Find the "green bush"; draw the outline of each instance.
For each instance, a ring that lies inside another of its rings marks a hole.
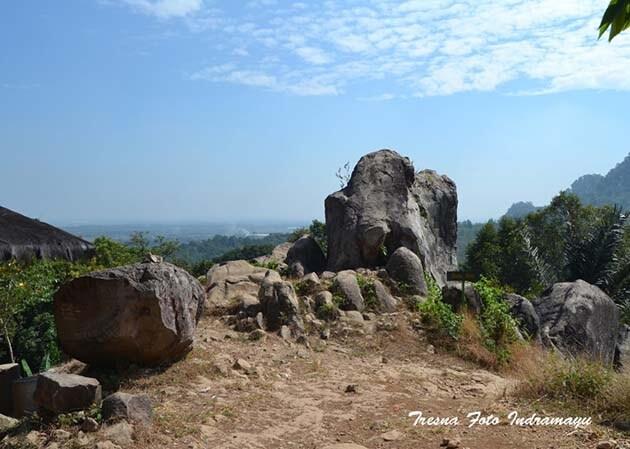
[[[481,297],[484,307],[479,318],[483,341],[485,347],[492,352],[495,353],[500,364],[507,362],[510,356],[509,348],[511,344],[517,340],[517,324],[510,313],[510,306],[504,301],[505,291],[494,282],[482,276],[480,281],[475,284],[475,289]]]
[[[425,278],[428,289],[428,295],[426,300],[418,306],[422,315],[423,321],[433,328],[440,336],[444,336],[454,340],[458,339],[460,335],[463,316],[455,313],[451,306],[443,302],[442,292],[434,279],[425,272]]]
[[[371,310],[375,310],[378,306],[378,301],[374,284],[374,280],[361,274],[357,274],[356,278],[363,297],[365,302],[366,309]]]

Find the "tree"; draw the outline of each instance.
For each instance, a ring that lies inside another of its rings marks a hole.
[[[608,37],[609,42],[621,32],[630,27],[630,0],[611,0],[608,7],[604,13],[599,28],[599,39],[605,34],[608,29],[610,29],[609,38]]]
[[[478,234],[476,239],[469,245],[466,251],[467,257],[465,268],[467,271],[471,271],[479,275],[483,275],[489,278],[499,279],[500,271],[498,263],[501,252],[497,231],[494,222],[491,221],[482,227]]]

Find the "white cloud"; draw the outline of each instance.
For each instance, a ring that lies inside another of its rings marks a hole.
[[[165,19],[177,17],[185,17],[201,10],[203,6],[203,0],[122,0],[122,2],[131,6],[144,13]]]
[[[229,72],[208,77],[203,65],[190,69],[198,71],[190,78],[249,85],[299,95],[336,95],[364,88],[367,83],[378,81],[378,87],[368,86],[371,90],[397,91],[397,97],[447,95],[475,91],[498,91],[505,94],[541,94],[584,89],[630,89],[630,33],[621,35],[611,43],[597,40],[597,24],[609,0],[330,0],[319,2],[316,9],[311,3],[270,0],[252,0],[240,6],[230,5],[230,12],[213,10],[201,0],[119,0],[158,17],[186,17],[192,32],[199,33],[198,38],[215,42],[215,52],[200,55],[200,60],[211,60],[210,68],[233,63]],[[215,9],[221,6],[221,0],[212,0]],[[369,98],[354,92],[357,98]]]

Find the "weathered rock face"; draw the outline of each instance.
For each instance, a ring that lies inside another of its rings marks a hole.
[[[428,291],[427,290],[422,263],[418,256],[410,250],[404,247],[400,247],[392,254],[387,263],[386,268],[387,272],[391,278],[400,283],[405,285],[409,289],[409,293],[426,296]]]
[[[102,405],[102,416],[104,421],[114,421],[122,419],[132,422],[144,424],[150,424],[153,417],[153,408],[150,398],[146,395],[135,395],[121,392],[117,392],[104,399]]]
[[[303,236],[292,245],[287,254],[285,262],[293,274],[300,277],[313,272],[320,273],[326,269],[326,259],[318,243],[311,236]]]
[[[205,297],[204,290],[197,280],[185,271],[169,263],[142,263],[88,274],[63,285],[55,296],[54,303],[55,320],[61,345],[66,353],[86,363],[110,365],[122,361],[146,365],[155,365],[176,361],[192,349],[194,329],[203,311]]]
[[[256,297],[261,283],[268,269],[254,266],[243,260],[236,260],[213,266],[207,273],[207,298],[208,304],[212,307],[226,308],[231,306],[244,297],[251,296]]]
[[[613,363],[619,330],[619,314],[618,309],[614,302],[600,289],[581,280],[574,282],[556,284],[545,292],[542,297],[532,301],[540,320],[542,343],[555,348],[566,354],[577,355],[586,355],[607,364]]]
[[[364,156],[358,163],[347,187],[329,196],[325,202],[328,243],[328,269],[332,271],[384,265],[387,260],[386,254],[392,254],[400,247],[406,247],[420,257],[425,269],[429,271],[442,287],[446,282],[446,272],[456,267],[457,209],[456,185],[447,177],[428,170],[416,173],[410,160],[391,150],[381,150]]]
[[[535,341],[540,341],[540,319],[533,305],[528,299],[516,294],[508,294],[505,299],[510,306],[510,313],[514,319],[515,318],[519,325],[519,329],[521,333]]]
[[[101,387],[99,382],[95,379],[71,374],[43,373],[38,376],[37,386],[35,393],[35,401],[40,407],[55,414],[67,413],[73,411],[88,409],[93,404],[99,404],[101,400]]]

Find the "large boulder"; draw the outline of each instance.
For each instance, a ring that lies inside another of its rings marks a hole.
[[[599,288],[581,280],[574,282],[558,283],[543,293],[542,297],[533,301],[534,307],[540,319],[540,325],[542,342],[546,345],[557,349],[562,353],[574,356],[585,355],[606,364],[613,363],[619,331],[619,314],[617,305]]]
[[[0,414],[7,415],[12,415],[13,411],[12,388],[13,382],[21,377],[20,374],[20,368],[18,364],[13,363],[11,364],[6,364],[0,365]]]
[[[300,277],[313,272],[320,273],[326,269],[326,259],[318,243],[310,236],[303,236],[296,241],[291,247],[288,252],[285,262],[288,266],[291,273],[298,277]]]
[[[426,296],[428,292],[424,276],[424,272],[421,260],[417,255],[410,250],[404,247],[400,247],[392,254],[387,263],[386,268],[388,275],[400,285],[404,285],[407,293],[418,295]]]
[[[224,309],[229,308],[237,304],[242,298],[246,297],[257,296],[260,285],[262,281],[269,269],[252,265],[246,261],[242,260],[237,260],[215,265],[208,271],[206,287],[207,295],[207,301],[210,307],[215,308]]]
[[[185,271],[169,263],[143,263],[90,273],[73,280],[61,287],[54,299],[54,311],[58,334],[62,347],[66,353],[79,360],[90,364],[112,365],[124,361],[143,365],[157,365],[174,361],[181,358],[192,349],[194,331],[203,311],[205,297],[204,290],[197,280]]]
[[[292,284],[282,280],[275,272],[269,271],[263,281],[259,290],[258,297],[264,318],[265,328],[270,331],[278,331],[284,326],[288,326],[295,337],[303,334],[304,329],[304,325],[300,315],[300,306]]]
[[[37,385],[34,397],[36,402],[39,407],[47,411],[56,415],[90,408],[94,404],[100,404],[101,398],[101,386],[98,380],[82,376],[70,374],[48,373],[43,373],[38,376]]]
[[[410,160],[391,150],[381,150],[362,157],[354,169],[347,187],[330,195],[325,202],[328,243],[328,269],[332,271],[384,265],[387,261],[387,254],[392,254],[400,247],[406,247],[420,257],[424,268],[435,278],[441,287],[446,284],[446,272],[456,267],[457,211],[458,200],[455,184],[447,177],[428,170],[416,173]]]
[[[506,301],[510,307],[510,313],[515,320],[517,321],[520,332],[524,335],[535,341],[540,341],[540,319],[532,303],[528,299],[516,294],[507,294],[505,298]]]

